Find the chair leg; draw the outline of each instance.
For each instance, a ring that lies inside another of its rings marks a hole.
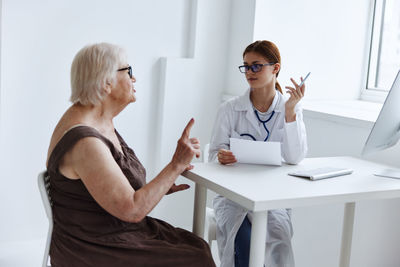
[[[208,242],[210,247],[211,247],[213,239],[214,240],[216,240],[216,223],[214,211],[213,209],[207,207],[206,210],[206,216],[207,228],[206,230]]]
[[[49,221],[49,226],[45,248],[42,265],[42,267],[51,267],[50,263],[49,262],[50,257],[49,256],[49,252],[51,239],[53,227],[52,221]]]

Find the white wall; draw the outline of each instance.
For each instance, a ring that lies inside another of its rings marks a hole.
[[[228,42],[230,13],[231,8],[230,1],[198,1],[195,39],[194,58],[166,58],[162,60],[163,78],[160,94],[161,98],[159,104],[160,110],[158,118],[160,123],[158,133],[159,162],[157,170],[168,163],[172,156],[176,145],[176,141],[181,135],[183,129],[192,116],[196,119],[191,135],[198,137],[204,146],[210,138],[211,131],[224,86],[226,62],[226,47]],[[177,183],[187,183],[192,186],[189,190],[163,198],[154,211],[153,215],[177,226],[190,230],[192,229],[194,189],[193,183],[184,178],[178,178]]]
[[[290,0],[284,1],[258,0],[255,17],[254,40],[264,39],[271,40],[279,47],[282,58],[282,66],[278,80],[282,86],[292,85],[289,78],[293,76],[297,81],[311,70],[312,73],[307,82],[307,99],[313,99],[327,98],[332,99],[358,99],[364,78],[363,74],[366,64],[365,55],[369,9],[372,1],[360,0],[351,1],[339,0],[320,1],[316,0]]]
[[[227,45],[228,58],[225,70],[226,72],[226,79],[224,93],[231,95],[241,95],[248,87],[247,81],[245,79],[243,74],[238,71],[238,66],[243,65],[243,61],[242,54],[247,45],[253,42],[256,0],[249,0],[245,1],[235,0],[232,3],[230,27],[230,34],[229,45]]]

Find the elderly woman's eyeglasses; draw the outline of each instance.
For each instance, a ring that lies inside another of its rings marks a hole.
[[[130,66],[116,70],[119,71],[123,71],[128,70],[129,77],[132,79],[132,67]]]
[[[263,66],[271,66],[277,64],[275,63],[268,63],[264,64],[259,64],[247,65],[243,65],[238,67],[240,72],[243,73],[245,73],[251,69],[253,73],[255,73],[261,71]]]

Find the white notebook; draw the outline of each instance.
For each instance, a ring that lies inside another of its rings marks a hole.
[[[305,178],[307,178],[311,180],[318,180],[322,179],[335,177],[350,174],[354,171],[351,169],[343,168],[323,167],[322,168],[318,168],[309,170],[303,170],[290,173],[288,173],[288,175]]]

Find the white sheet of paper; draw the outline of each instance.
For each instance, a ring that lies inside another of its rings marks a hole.
[[[275,165],[282,166],[281,151],[281,146],[280,142],[268,142],[247,140],[235,138],[230,138],[230,149],[233,153],[239,163],[261,164],[268,165]]]

